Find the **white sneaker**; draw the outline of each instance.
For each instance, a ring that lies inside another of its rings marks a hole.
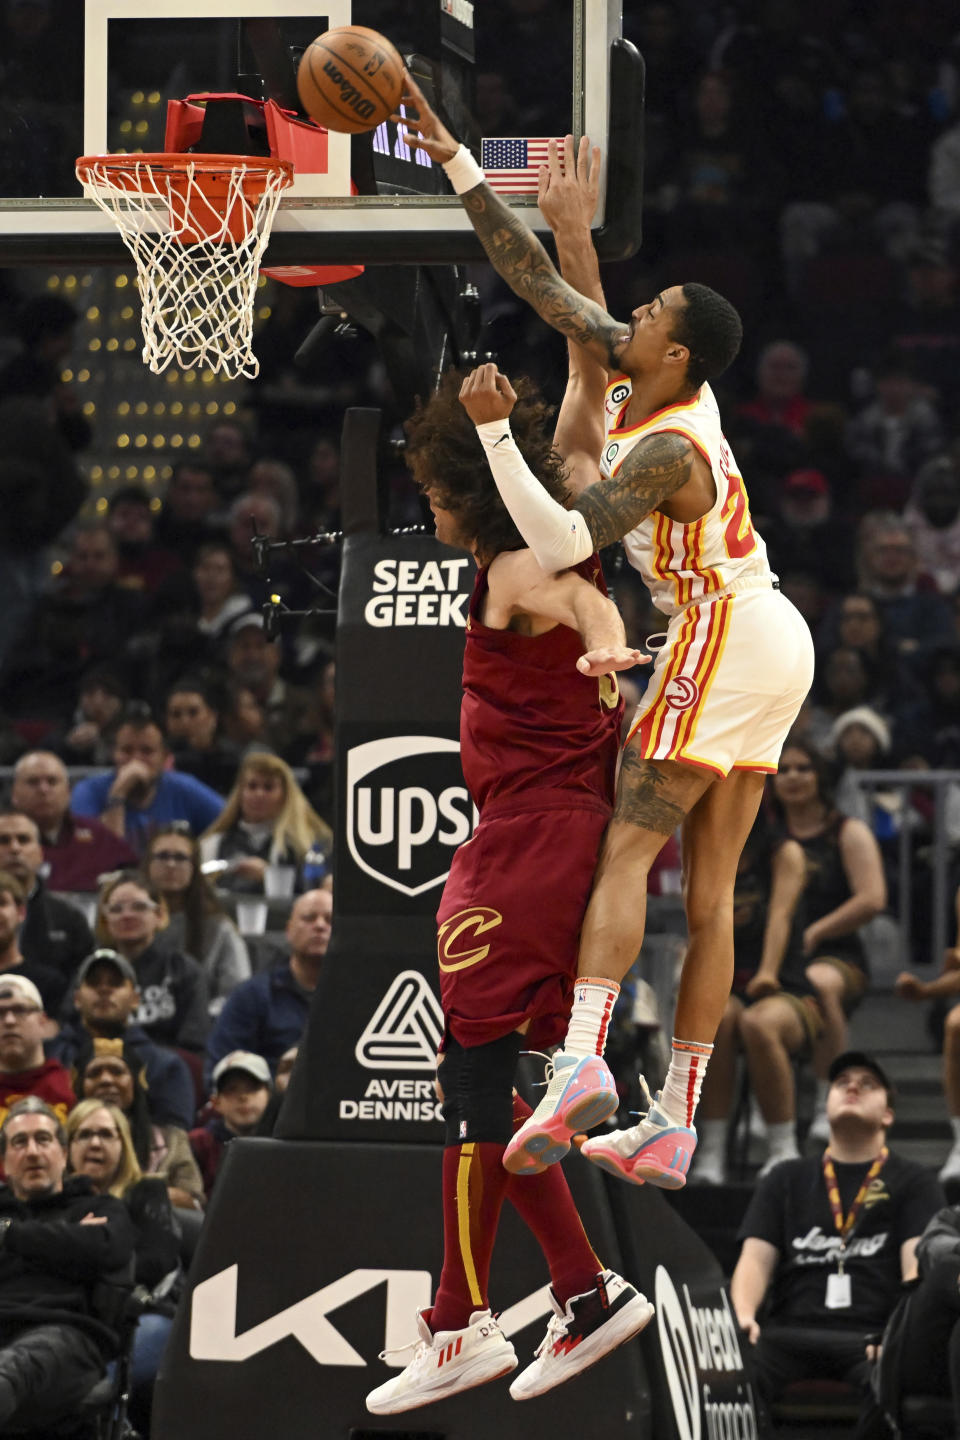
[[[370,1392],[365,1400],[368,1411],[377,1415],[398,1413],[428,1404],[494,1379],[514,1370],[519,1365],[514,1347],[503,1334],[497,1321],[488,1309],[472,1313],[466,1329],[432,1333],[428,1323],[429,1310],[418,1310],[416,1320],[420,1338],[407,1348],[414,1348],[414,1357],[401,1373]],[[380,1358],[385,1359],[388,1352],[382,1352]]]
[[[807,1133],[807,1140],[825,1144],[829,1142],[829,1122],[825,1110],[820,1110],[815,1116]]]
[[[702,1150],[697,1151],[696,1160],[688,1180],[689,1184],[721,1185],[726,1183],[726,1167],[724,1157],[722,1153],[711,1154]]]
[[[941,1184],[960,1179],[960,1140],[956,1140],[945,1162],[939,1172],[938,1177]]]
[[[800,1158],[798,1150],[795,1150],[791,1153],[776,1153],[769,1156],[758,1172],[757,1177],[758,1180],[763,1178],[778,1165],[787,1161]]]
[[[510,1173],[525,1175],[539,1174],[569,1151],[572,1134],[593,1128],[611,1117],[618,1108],[619,1100],[614,1079],[605,1061],[599,1056],[578,1057],[559,1050],[547,1064],[547,1091],[534,1111],[518,1129],[506,1147],[502,1164]]]
[[[637,1125],[587,1140],[581,1147],[581,1154],[606,1171],[637,1185],[648,1181],[661,1188],[678,1189],[684,1186],[697,1144],[697,1134],[693,1128],[679,1125],[663,1111],[660,1104],[661,1091],[651,1098],[645,1080],[641,1075],[640,1082],[649,1107],[646,1114]]]
[[[555,1313],[549,1320],[546,1335],[535,1353],[536,1358],[510,1385],[510,1394],[516,1400],[526,1400],[540,1395],[578,1374],[642,1330],[653,1316],[655,1308],[642,1294],[615,1272],[605,1270],[597,1276],[596,1288],[582,1295],[570,1298],[562,1308],[551,1291],[550,1297]]]

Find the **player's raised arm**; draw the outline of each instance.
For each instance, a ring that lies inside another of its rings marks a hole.
[[[599,549],[623,537],[690,479],[696,453],[690,441],[675,433],[658,432],[640,441],[629,453],[614,477],[599,479],[580,494],[577,508],[568,510],[551,498],[526,464],[512,436],[508,420],[516,398],[509,381],[492,363],[474,369],[462,384],[460,400],[475,425],[501,496],[521,535],[545,571],[554,572],[574,566]]]
[[[518,295],[525,299],[548,324],[587,347],[592,355],[608,368],[616,368],[618,352],[629,338],[630,327],[613,319],[603,308],[574,289],[558,273],[538,238],[511,207],[487,185],[482,172],[467,149],[458,143],[436,115],[412,77],[405,71],[403,103],[408,115],[394,117],[400,122],[405,139],[412,147],[424,149],[432,159],[443,165],[450,181],[459,194],[473,226],[494,268]],[[411,108],[418,114],[415,121],[408,116]]]
[[[600,151],[584,136],[576,149],[569,134],[562,143],[562,157],[556,140],[548,144],[548,164],[541,169],[538,191],[538,205],[554,235],[563,276],[588,298],[603,306],[604,297],[590,228],[598,196]],[[567,464],[569,489],[576,495],[599,478],[599,461],[605,438],[603,403],[608,371],[581,344],[567,336],[568,378],[555,432],[555,445]]]

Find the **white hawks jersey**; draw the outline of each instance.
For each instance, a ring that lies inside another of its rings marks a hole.
[[[705,382],[693,398],[661,409],[635,425],[621,427],[631,396],[631,381],[622,375],[608,385],[605,400],[607,436],[600,467],[603,474],[613,478],[636,443],[655,433],[670,432],[685,436],[709,464],[715,480],[716,498],[709,511],[694,523],[682,524],[655,510],[623,538],[629,562],[640,572],[658,609],[671,618],[692,603],[728,588],[748,576],[771,577],[765,544],[752,525],[746,490],[731,451],[722,433],[718,408],[711,388]]]

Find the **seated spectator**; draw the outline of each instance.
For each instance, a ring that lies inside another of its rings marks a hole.
[[[227,996],[242,982],[250,978],[251,966],[246,945],[232,921],[225,915],[211,886],[202,873],[199,843],[178,825],[160,828],[151,839],[144,858],[144,871],[165,902],[169,919],[158,940],[162,946],[184,951],[199,961],[206,976],[211,1015],[218,1014]]]
[[[127,1119],[116,1106],[91,1099],[81,1100],[67,1118],[66,1129],[69,1173],[88,1177],[96,1195],[111,1195],[124,1204],[135,1232],[135,1260],[134,1279],[141,1297],[141,1310],[133,1341],[131,1372],[131,1417],[144,1434],[149,1432],[152,1391],[172,1326],[180,1275],[179,1240],[167,1189],[157,1176],[144,1176],[136,1156]]]
[[[883,670],[870,662],[865,654],[848,646],[838,645],[822,657],[817,666],[813,691],[814,699],[808,719],[807,736],[824,752],[829,748],[834,725],[840,716],[858,706],[869,706],[879,712],[883,701]]]
[[[929,588],[924,589],[918,574],[918,557],[909,529],[899,517],[888,512],[871,512],[861,520],[858,532],[858,588],[873,598],[879,609],[887,635],[896,652],[907,657],[953,639],[952,615],[944,599]]]
[[[777,511],[764,525],[764,536],[767,542],[772,564],[779,575],[801,572],[815,576],[827,590],[834,594],[849,589],[854,581],[852,532],[849,523],[837,514],[826,476],[819,469],[797,468],[787,474],[776,488]]]
[[[929,577],[942,595],[951,596],[960,582],[960,468],[956,457],[949,453],[942,453],[929,460],[917,474],[911,495],[903,512],[903,520],[912,540],[920,573]]]
[[[943,1200],[937,1180],[927,1169],[888,1150],[885,1137],[894,1117],[893,1089],[878,1062],[860,1051],[838,1055],[831,1066],[828,1099],[829,1140],[827,1153],[778,1164],[756,1186],[740,1230],[742,1247],[729,1290],[738,1322],[754,1351],[753,1366],[760,1393],[769,1402],[776,1401],[790,1382],[814,1378],[846,1381],[868,1394],[870,1367],[866,1346],[876,1340],[896,1304],[902,1284],[916,1276],[916,1242]]]
[[[74,1011],[64,1020],[57,1035],[47,1043],[47,1053],[61,1062],[76,1078],[93,1054],[108,1053],[120,1042],[126,1054],[134,1061],[145,1094],[151,1120],[158,1125],[171,1124],[189,1131],[196,1111],[195,1085],[185,1062],[175,1051],[153,1042],[135,1018],[141,1002],[136,973],[129,961],[113,949],[100,948],[88,956],[78,972],[73,993]]]
[[[78,702],[71,720],[63,731],[47,737],[47,742],[68,764],[90,766],[109,765],[113,752],[116,731],[129,697],[128,687],[119,673],[107,663],[93,666],[81,676],[78,689]]]
[[[28,1096],[37,1097],[53,1110],[61,1121],[76,1102],[68,1073],[58,1060],[45,1058],[43,1044],[47,1025],[41,997],[35,985],[26,976],[7,974],[0,977],[0,1120],[18,1100]]]
[[[226,1056],[213,1068],[211,1106],[215,1115],[203,1126],[191,1130],[189,1140],[203,1178],[206,1194],[209,1199],[221,1165],[226,1144],[237,1136],[248,1136],[255,1133],[271,1098],[272,1081],[269,1067],[261,1055],[235,1050]]]
[[[874,835],[864,821],[841,814],[835,806],[823,759],[809,743],[788,736],[772,786],[773,803],[783,834],[800,843],[806,860],[802,949],[807,962],[805,975],[819,997],[825,1025],[814,1049],[814,1067],[818,1077],[817,1112],[811,1134],[817,1139],[825,1138],[823,1122],[832,1063],[847,1046],[848,1018],[866,991],[868,983],[867,955],[858,929],[885,908],[887,899],[882,857]]]
[[[187,821],[195,835],[201,833],[218,817],[223,805],[221,797],[192,776],[180,774],[167,768],[169,756],[162,731],[146,709],[131,707],[117,731],[113,760],[114,769],[107,775],[91,777],[79,781],[73,792],[72,809],[76,815],[99,817],[118,838],[125,838],[141,854],[147,834],[157,825],[175,820]]]
[[[293,539],[298,533],[298,520],[299,498],[295,473],[290,466],[279,460],[264,458],[254,463],[249,473],[249,493],[266,495],[273,499],[279,510],[279,539]]]
[[[175,1125],[152,1123],[145,1093],[140,1081],[138,1061],[125,1047],[122,1053],[93,1054],[78,1075],[77,1090],[80,1099],[90,1099],[116,1106],[128,1120],[137,1160],[144,1174],[157,1176],[165,1183],[172,1206],[190,1213],[202,1209],[204,1193],[202,1179],[193,1156],[185,1130]]]
[[[202,545],[222,539],[222,528],[217,519],[220,503],[210,470],[195,458],[176,464],[168,483],[161,512],[155,524],[154,533],[156,541],[189,563]]]
[[[286,931],[291,950],[288,960],[273,968],[258,973],[236,989],[226,1002],[208,1039],[206,1072],[209,1077],[219,1061],[232,1051],[241,1050],[263,1056],[273,1069],[286,1050],[299,1042],[306,1024],[311,995],[316,988],[330,938],[333,904],[331,891],[316,888],[298,897],[292,908]]]
[[[167,579],[182,569],[182,562],[173,551],[157,543],[154,533],[154,516],[149,493],[140,485],[125,485],[115,490],[109,499],[108,524],[117,545],[119,560],[117,575],[118,583],[128,589],[155,594]]]
[[[781,430],[801,439],[814,404],[804,393],[809,371],[809,359],[801,347],[788,340],[774,340],[763,347],[757,363],[756,378],[757,391],[753,398],[737,407],[737,417],[745,417],[762,426]]]
[[[714,1042],[714,1049],[705,1079],[697,1129],[698,1141],[693,1178],[701,1183],[724,1183],[728,1119],[734,1108],[737,1052],[745,1052],[751,1087],[766,1125],[768,1155],[761,1176],[781,1161],[797,1157],[795,1089],[792,1058],[809,1055],[824,1026],[817,996],[805,973],[801,928],[797,917],[806,878],[804,851],[795,840],[781,839],[778,844],[761,810],[745,845],[738,865],[733,898],[735,971],[732,992]]]
[[[236,783],[220,815],[200,841],[203,860],[223,859],[231,862],[230,868],[217,878],[220,887],[243,893],[262,893],[267,865],[284,865],[297,867],[295,890],[304,890],[302,867],[308,852],[319,852],[328,857],[332,848],[332,832],[304,796],[287,763],[274,754],[253,752],[242,760]]]
[[[960,645],[954,643],[937,646],[916,669],[923,683],[899,708],[894,717],[896,749],[901,758],[921,759],[927,767],[939,769],[955,769],[960,767]]]
[[[9,707],[18,715],[48,719],[53,723],[67,722],[72,714],[81,676],[93,665],[105,661],[122,662],[129,641],[142,624],[146,613],[144,597],[121,586],[117,581],[118,556],[115,542],[107,526],[101,521],[85,521],[76,528],[62,573],[51,590],[41,598],[27,626],[7,658],[3,679]]]
[[[952,1205],[937,1212],[924,1229],[917,1247],[918,1283],[903,1296],[887,1331],[879,1361],[878,1389],[882,1402],[890,1393],[900,1401],[910,1395],[951,1397],[953,1404],[954,1435],[960,1434],[960,1238],[960,1206]],[[884,1409],[898,1419],[898,1407],[884,1405]]]
[[[265,712],[268,743],[277,751],[283,753],[302,731],[310,703],[309,696],[301,687],[292,686],[278,675],[282,658],[280,641],[267,639],[262,615],[251,611],[239,617],[230,627],[227,648],[227,671],[232,681],[249,689]]]
[[[915,379],[911,362],[902,354],[892,353],[880,362],[874,370],[876,398],[848,422],[845,443],[847,454],[860,472],[859,493],[864,503],[884,503],[895,509],[903,506],[908,497],[911,480],[925,463],[943,449],[944,435],[941,420],[930,400],[923,396]]]
[[[192,575],[198,603],[196,623],[197,631],[211,644],[220,641],[233,621],[251,609],[251,598],[239,588],[233,552],[225,542],[211,542],[200,546],[193,564]]]
[[[158,935],[169,919],[163,897],[151,882],[135,872],[118,872],[104,883],[99,896],[96,931],[99,942],[118,951],[130,964],[136,976],[141,1001],[135,1019],[153,1041],[192,1052],[202,1050],[208,1029],[208,1000],[206,980],[200,963],[194,957],[156,943]]]
[[[66,768],[61,759],[49,751],[30,751],[15,764],[11,797],[13,806],[37,826],[47,871],[46,884],[51,891],[93,892],[98,889],[99,877],[106,872],[136,864],[136,857],[131,847],[95,818],[80,819],[70,812],[70,789]]]
[[[134,1229],[124,1205],[111,1195],[98,1195],[86,1176],[65,1176],[67,1164],[66,1139],[61,1120],[51,1108],[32,1097],[13,1107],[0,1128],[0,1154],[8,1181],[0,1190],[0,1223],[4,1230],[0,1272],[0,1428],[49,1433],[55,1421],[67,1418],[103,1375],[115,1349],[92,1305],[92,1287],[127,1264],[133,1255]]]
[[[228,794],[235,782],[241,757],[240,748],[221,734],[221,703],[214,686],[202,677],[186,675],[167,690],[165,705],[165,723],[166,737],[179,773],[191,774],[218,794]]]
[[[239,422],[223,418],[214,423],[206,436],[198,462],[211,472],[218,495],[224,500],[231,500],[242,489],[251,461],[248,437],[244,428]]]
[[[265,710],[249,687],[231,681],[227,687],[228,703],[222,717],[222,724],[225,737],[239,748],[241,755],[252,749],[263,750],[269,749]]]
[[[832,757],[838,777],[834,789],[836,808],[846,815],[860,818],[878,833],[887,838],[890,832],[889,814],[881,818],[874,802],[857,780],[858,772],[881,769],[888,764],[892,743],[890,727],[881,715],[870,706],[859,705],[839,715],[830,730],[826,749]]]
[[[67,976],[60,970],[38,962],[28,962],[23,955],[20,946],[20,935],[26,912],[24,888],[11,873],[0,870],[0,975],[15,973],[28,977],[39,991],[47,1017],[56,1017],[59,1013],[69,982]]]
[[[50,894],[40,876],[43,859],[38,827],[29,816],[19,811],[0,812],[0,865],[22,885],[26,896],[26,915],[20,934],[20,946],[26,961],[60,971],[66,983],[73,977],[80,963],[93,947],[93,938],[85,917],[78,908],[59,896]]]

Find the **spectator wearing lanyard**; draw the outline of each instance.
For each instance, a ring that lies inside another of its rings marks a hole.
[[[901,1284],[915,1277],[917,1239],[942,1202],[939,1184],[932,1172],[887,1150],[886,1133],[894,1119],[892,1086],[879,1064],[870,1055],[850,1050],[836,1058],[830,1068],[827,1107],[830,1143],[822,1154],[784,1162],[759,1181],[741,1227],[742,1250],[731,1281],[731,1297],[738,1320],[752,1346],[759,1389],[768,1401],[775,1401],[791,1382],[814,1378],[846,1381],[868,1391],[868,1346],[876,1341],[897,1301]]]

